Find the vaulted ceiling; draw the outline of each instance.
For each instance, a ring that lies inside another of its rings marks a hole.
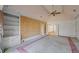
[[[66,20],[72,20],[77,17],[79,17],[79,6],[77,5],[63,5],[65,6],[61,5],[42,5],[44,6],[40,5],[10,5],[6,8],[6,12],[10,12],[16,13],[17,12],[21,14],[22,15],[23,15],[37,19],[46,21],[47,19],[49,21],[54,20],[52,21],[57,20],[61,20],[59,19]],[[61,12],[61,14],[57,14],[56,16],[49,15],[51,16],[48,15],[53,11],[56,10],[58,11],[56,12]],[[13,12],[13,11],[14,11],[15,12]]]
[[[73,21],[79,17],[79,5],[45,5],[43,6],[42,6],[44,10],[48,13],[48,18],[47,22],[53,24],[51,23],[56,23],[67,22],[68,23],[75,22]],[[57,12],[61,12],[61,14],[56,14],[56,16],[51,15],[49,16],[50,13],[54,11],[55,10],[57,10]]]

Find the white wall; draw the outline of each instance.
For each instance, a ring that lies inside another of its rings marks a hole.
[[[56,32],[55,30],[56,35],[59,35],[59,25],[58,24],[54,24],[56,25]]]
[[[78,17],[75,22],[76,28],[76,36],[79,40],[79,17]]]
[[[59,35],[66,36],[75,37],[75,24],[73,23],[62,23],[60,24],[59,25]]]
[[[39,34],[44,35],[45,35],[45,24],[41,24],[41,28],[40,26],[41,33]]]

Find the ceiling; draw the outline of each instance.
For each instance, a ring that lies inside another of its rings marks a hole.
[[[6,12],[10,12],[16,13],[17,12],[21,14],[22,15],[30,17],[41,20],[45,20],[43,21],[48,20],[50,21],[50,18],[52,20],[56,19],[54,20],[60,20],[61,19],[66,20],[70,20],[74,19],[74,18],[79,16],[79,5],[10,5],[5,9],[7,9]],[[52,17],[48,16],[48,13],[50,13],[55,10],[56,10],[59,12],[61,12],[61,14],[57,14],[56,16],[50,16]],[[74,10],[75,10],[75,11],[74,12]],[[14,11],[15,12],[13,12],[13,11]]]

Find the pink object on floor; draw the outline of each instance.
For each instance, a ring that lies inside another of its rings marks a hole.
[[[23,53],[28,52],[26,50],[21,47],[18,47],[17,50],[19,50],[20,53]]]
[[[79,53],[79,51],[74,43],[70,37],[68,37],[68,39],[72,52],[73,53]]]

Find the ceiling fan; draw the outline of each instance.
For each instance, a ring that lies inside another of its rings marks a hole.
[[[61,12],[57,12],[57,10],[52,11],[50,14],[49,12],[49,16],[52,15],[54,16],[58,14],[61,14]]]
[[[57,14],[61,14],[62,12],[54,7],[57,7],[53,5],[51,7],[53,8],[51,10],[53,11],[48,10],[46,6],[42,6],[44,9],[48,14],[48,16],[52,16],[50,15],[56,16]],[[64,11],[63,6],[61,7],[62,9],[62,11]]]

